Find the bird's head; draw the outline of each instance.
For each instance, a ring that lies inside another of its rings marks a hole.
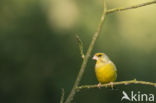
[[[106,54],[102,53],[96,53],[93,57],[92,59],[95,60],[100,60],[104,61],[109,60],[108,56]]]

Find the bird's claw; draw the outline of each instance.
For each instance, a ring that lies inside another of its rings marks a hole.
[[[110,85],[113,91],[114,88],[112,87],[114,86],[113,82],[110,82]]]
[[[98,83],[97,87],[100,88],[101,88],[101,83]]]

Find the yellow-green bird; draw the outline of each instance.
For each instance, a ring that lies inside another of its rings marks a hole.
[[[117,76],[117,70],[115,64],[110,60],[106,54],[102,53],[96,53],[93,57],[94,61],[95,59],[96,61],[95,69],[96,77],[99,83],[98,85],[99,89],[101,85],[103,83],[110,83],[110,84],[113,88],[113,82],[116,80]]]

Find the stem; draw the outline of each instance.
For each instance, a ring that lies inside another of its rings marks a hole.
[[[79,36],[77,35],[76,34],[76,39],[78,43],[80,49],[80,53],[83,60],[85,56],[83,50],[83,44]]]
[[[149,82],[143,81],[137,81],[135,78],[134,80],[124,81],[117,82],[113,82],[113,86],[118,85],[124,85],[133,84],[137,84],[150,85],[156,87],[156,83]],[[78,90],[85,89],[98,88],[98,86],[96,85],[82,85],[84,86],[80,86],[76,88]],[[105,84],[102,84],[101,87],[111,87],[111,84],[109,83]]]
[[[75,82],[72,89],[65,102],[66,103],[70,103],[73,98],[74,94],[75,96],[76,91],[76,87],[78,86],[81,79],[84,73],[84,71],[85,69],[89,58],[92,50],[94,46],[96,40],[99,35],[99,33],[100,33],[102,28],[102,24],[103,24],[106,13],[106,5],[105,0],[104,1],[104,11],[101,17],[99,24],[95,33],[92,38],[92,40],[87,51],[86,55],[83,60],[79,73]]]
[[[138,4],[136,5],[123,8],[120,8],[110,9],[106,11],[107,14],[117,12],[123,11],[131,9],[135,9],[141,7],[153,4],[156,4],[156,0],[152,1],[144,3]]]
[[[64,99],[64,89],[62,89],[62,93],[60,101],[60,103],[63,103]]]

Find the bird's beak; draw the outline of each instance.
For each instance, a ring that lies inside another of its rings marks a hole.
[[[97,56],[93,56],[92,60],[93,59],[94,60],[98,60],[98,57]]]

